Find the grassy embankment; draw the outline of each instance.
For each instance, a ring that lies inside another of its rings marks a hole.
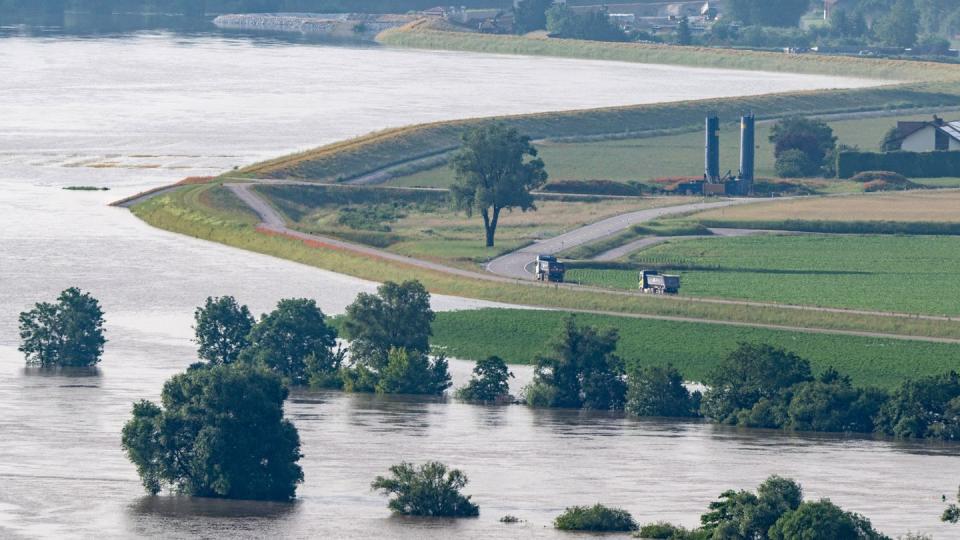
[[[731,305],[687,301],[683,299],[625,296],[618,294],[542,286],[516,285],[463,278],[318,245],[309,245],[301,241],[260,233],[255,228],[256,217],[229,191],[214,184],[186,187],[160,195],[132,208],[137,216],[156,227],[371,280],[394,280],[419,279],[434,293],[504,302],[521,305],[537,305],[573,310],[590,310],[641,316],[680,317],[747,324],[762,324],[849,331],[866,331],[925,337],[960,338],[960,324],[953,322],[799,310],[786,308]]]
[[[538,141],[536,145],[548,168],[553,181],[592,179],[647,183],[656,178],[695,176],[702,173],[703,133],[698,126],[686,133],[596,141],[579,141],[563,142],[551,140]],[[879,151],[881,139],[888,129],[901,120],[930,120],[931,114],[902,114],[904,115],[836,120],[827,120],[841,144],[858,147],[865,151]],[[739,125],[735,117],[727,117],[721,127],[720,141],[721,170],[737,171],[739,166]],[[391,185],[406,186],[447,187],[452,181],[452,174],[445,165],[438,166],[391,180]],[[763,178],[775,178],[773,147],[768,138],[772,122],[757,125],[757,176]],[[863,191],[862,184],[848,181],[832,180],[805,180],[803,184],[818,193],[842,193]],[[916,182],[933,187],[960,187],[960,171],[957,178],[915,179]]]
[[[657,245],[634,254],[626,262],[634,268],[576,269],[569,271],[569,279],[595,285],[629,289],[637,288],[637,269],[663,262],[682,269],[682,293],[686,296],[698,296],[808,305],[953,316],[960,314],[960,238],[951,236],[835,236],[805,235],[791,236],[762,235],[745,237],[689,239]]]
[[[281,212],[293,228],[308,233],[331,236],[380,248],[403,255],[476,270],[484,263],[497,256],[520,248],[540,239],[553,237],[569,230],[612,216],[642,209],[693,202],[688,197],[662,197],[643,199],[600,199],[546,195],[537,197],[537,212],[506,212],[501,215],[495,248],[485,248],[483,225],[477,216],[468,217],[452,209],[448,193],[444,191],[384,188],[375,186],[319,185],[265,185],[254,188]]]
[[[751,328],[732,328],[701,324],[629,319],[585,314],[576,316],[578,323],[618,329],[621,337],[618,353],[628,364],[655,365],[673,364],[690,380],[700,381],[729,352],[740,342],[762,342],[785,348],[809,359],[817,373],[831,365],[852,376],[856,384],[892,388],[905,379],[940,373],[956,368],[960,352],[959,345],[910,342],[900,340],[820,335]],[[434,325],[433,343],[451,356],[476,360],[495,354],[512,363],[531,363],[537,354],[550,354],[546,344],[559,332],[564,315],[560,313],[488,309],[484,310],[440,313]]]

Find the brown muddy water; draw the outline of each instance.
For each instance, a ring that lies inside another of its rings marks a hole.
[[[195,360],[189,338],[192,309],[207,295],[233,294],[259,313],[284,296],[314,296],[328,313],[339,313],[358,291],[371,291],[376,284],[151,229],[108,201],[190,175],[210,174],[282,153],[407,123],[474,116],[867,84],[858,80],[538,58],[293,44],[273,40],[156,32],[107,37],[0,37],[0,537],[57,538],[203,537],[208,538],[444,538],[567,537],[548,528],[553,517],[567,505],[601,502],[627,507],[640,521],[667,519],[690,525],[715,496],[727,488],[752,488],[772,472],[797,478],[811,497],[825,497],[866,515],[887,533],[932,532],[939,538],[957,537],[956,529],[939,523],[940,495],[956,492],[959,446],[729,430],[704,424],[628,420],[616,416],[323,393],[295,393],[286,410],[302,434],[306,480],[294,504],[213,501],[144,496],[134,470],[119,449],[119,432],[134,400],[158,397],[163,381]],[[17,350],[16,313],[72,284],[94,292],[107,309],[109,343],[104,361],[96,373],[48,374],[26,369]],[[453,522],[390,518],[383,499],[367,488],[373,477],[402,460],[439,459],[464,470],[472,480],[467,490],[481,506],[480,518]],[[489,303],[438,297],[436,309],[468,309]],[[66,192],[67,185],[110,186],[110,192]],[[463,383],[471,365],[454,362],[456,382]],[[503,526],[497,520],[509,512],[527,522]],[[517,367],[519,386],[530,371]]]

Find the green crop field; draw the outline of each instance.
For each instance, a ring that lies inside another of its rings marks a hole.
[[[703,135],[699,130],[685,133],[659,136],[590,142],[563,142],[541,141],[536,144],[552,180],[604,179],[623,182],[632,181],[644,182],[656,178],[703,175]],[[931,119],[930,115],[908,115],[828,121],[838,138],[838,143],[857,147],[866,151],[879,151],[882,137],[898,121]],[[739,123],[736,117],[726,117],[721,130],[721,170],[737,172],[739,165]],[[391,180],[392,185],[435,187],[446,187],[453,181],[451,171],[445,166],[441,166]],[[773,147],[768,138],[773,123],[768,121],[757,125],[757,176],[775,178]],[[854,192],[862,190],[862,185],[844,181],[830,181],[815,188],[822,193]],[[960,185],[960,178],[920,180],[934,187],[948,187]]]
[[[630,256],[638,269],[646,262],[676,261],[677,265],[695,269],[680,271],[683,295],[764,301],[803,305],[811,305],[952,316],[960,314],[960,238],[939,236],[895,236],[891,235],[855,236],[799,235],[793,236],[762,235],[750,237],[696,239],[674,241],[649,248]],[[637,271],[622,269],[573,269],[568,273],[567,280],[618,288],[637,288]]]
[[[618,354],[628,362],[644,365],[660,365],[671,363],[678,367],[688,380],[700,380],[730,351],[740,342],[766,343],[792,351],[810,360],[816,372],[831,366],[851,375],[857,384],[893,387],[904,379],[939,373],[960,367],[960,345],[923,343],[910,341],[810,334],[771,330],[581,314],[576,316],[579,324],[618,329],[621,337]],[[530,363],[538,353],[547,353],[548,342],[559,332],[565,314],[558,312],[488,309],[484,310],[439,313],[435,322],[433,343],[450,356],[474,360],[497,354],[510,363]]]

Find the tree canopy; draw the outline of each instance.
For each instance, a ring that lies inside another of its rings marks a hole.
[[[502,211],[518,208],[523,211],[536,210],[531,191],[543,185],[548,180],[543,161],[537,157],[537,151],[531,143],[530,137],[522,135],[515,129],[496,122],[470,130],[464,134],[461,148],[450,161],[457,180],[450,188],[454,205],[469,216],[475,212],[480,213],[483,219],[487,247],[493,247],[498,223]],[[526,161],[527,155],[535,158]]]
[[[458,469],[448,469],[446,465],[439,462],[428,462],[418,466],[405,462],[390,467],[390,476],[377,476],[370,486],[376,490],[382,491],[384,495],[391,496],[388,506],[394,513],[402,515],[442,517],[473,517],[479,515],[479,507],[470,501],[471,497],[462,495],[461,491],[468,482],[467,476]]]
[[[21,342],[18,350],[25,355],[27,363],[44,367],[87,367],[96,365],[100,361],[105,343],[103,312],[97,299],[75,287],[71,287],[63,291],[58,297],[56,303],[40,302],[34,308],[19,314],[19,331]]]
[[[492,402],[509,395],[509,379],[514,377],[503,360],[495,355],[485,359],[477,361],[473,369],[473,375],[470,381],[464,387],[457,389],[456,396],[460,399],[467,401]]]
[[[629,36],[616,24],[611,20],[606,10],[591,10],[585,13],[577,13],[564,3],[555,5],[547,11],[546,16],[547,21],[546,26],[551,36],[572,39],[599,41],[624,42],[629,40]]]
[[[516,33],[523,34],[537,30],[542,30],[546,28],[547,21],[546,12],[553,4],[553,0],[521,0],[515,4],[514,11],[515,22],[514,23],[514,29]]]
[[[387,394],[404,394],[441,395],[452,385],[448,370],[448,363],[442,356],[431,361],[427,354],[419,351],[409,351],[405,349],[393,349],[389,352],[387,364],[379,374],[375,387],[376,393]]]
[[[327,324],[325,316],[312,299],[281,299],[274,311],[261,317],[249,334],[250,346],[241,353],[241,360],[248,364],[263,366],[296,385],[309,383],[311,375],[334,374],[340,369],[342,355],[335,351],[337,330]]]
[[[248,337],[255,321],[247,306],[238,304],[235,298],[230,295],[216,298],[208,297],[204,305],[197,308],[194,315],[195,321],[194,330],[200,358],[214,364],[230,364],[236,361],[242,351],[250,345]]]
[[[638,530],[638,525],[629,512],[621,508],[610,507],[600,504],[596,504],[592,506],[579,506],[569,507],[554,520],[554,527],[561,530],[576,531],[603,532],[628,532]]]
[[[299,435],[293,424],[283,418],[283,407],[288,391],[279,377],[258,369],[225,365],[196,364],[184,373],[175,376],[164,384],[160,406],[145,400],[134,404],[133,416],[122,429],[122,446],[135,466],[147,491],[155,495],[166,486],[175,492],[193,496],[240,499],[287,500],[294,498],[297,485],[304,479],[298,462],[301,456]]]
[[[887,46],[911,48],[917,43],[919,30],[920,16],[912,0],[898,0],[887,13],[874,23],[873,30],[879,40]]]
[[[822,121],[796,116],[783,118],[772,127],[769,139],[775,145],[776,168],[780,176],[812,176],[818,173],[833,154],[837,139],[831,127]]]
[[[960,440],[960,375],[952,371],[945,374],[904,381],[893,393],[890,398],[883,406],[877,420],[878,431],[901,438],[935,438],[951,440]]]
[[[389,350],[394,349],[404,349],[410,352],[428,353],[435,314],[430,306],[430,294],[419,281],[411,280],[400,284],[389,281],[379,286],[376,294],[362,293],[347,307],[342,326],[345,337],[350,340],[350,351],[353,361],[361,363],[374,370],[379,370],[386,366]]]
[[[805,502],[791,512],[785,513],[769,530],[768,537],[772,540],[787,540],[811,538],[821,538],[835,540],[878,540],[888,538],[874,529],[869,520],[858,514],[844,511],[828,500],[822,499],[815,502]]]
[[[628,413],[637,416],[688,417],[698,415],[699,394],[693,397],[684,385],[683,377],[678,370],[671,365],[667,366],[657,366],[637,367],[631,370],[629,374],[625,408]]]
[[[537,406],[614,410],[623,409],[627,385],[624,379],[624,363],[615,353],[619,337],[617,331],[612,329],[602,332],[593,327],[576,325],[575,318],[571,316],[565,320],[563,329],[551,345],[552,353],[535,358],[534,380],[525,393],[528,403]]]

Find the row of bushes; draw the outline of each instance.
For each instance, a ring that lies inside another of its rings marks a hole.
[[[621,410],[636,416],[687,417],[702,416],[718,423],[760,428],[787,429],[801,431],[877,433],[902,438],[960,440],[960,376],[955,372],[905,381],[891,393],[881,389],[853,387],[850,377],[831,368],[814,377],[809,361],[789,352],[766,345],[743,343],[717,366],[703,381],[709,389],[704,393],[687,391],[682,374],[671,366],[634,364],[630,370],[616,352],[619,336],[615,330],[603,332],[588,326],[577,326],[571,316],[549,350],[536,358],[533,382],[525,389],[525,400],[532,406]]]
[[[909,177],[924,178],[951,177],[960,174],[960,151],[910,152],[903,151],[887,152],[874,152],[842,151],[838,154],[837,163],[837,173],[840,178],[851,178],[859,173],[867,171],[888,171],[898,173]]]
[[[960,235],[960,223],[938,222],[884,221],[835,221],[799,220],[701,220],[702,224],[707,227],[777,230],[818,233],[855,234],[894,234],[917,235]]]
[[[542,190],[547,192],[577,194],[609,195],[610,196],[640,196],[644,193],[642,184],[633,182],[629,183],[618,182],[609,180],[565,180],[563,181],[553,181],[543,186]]]

